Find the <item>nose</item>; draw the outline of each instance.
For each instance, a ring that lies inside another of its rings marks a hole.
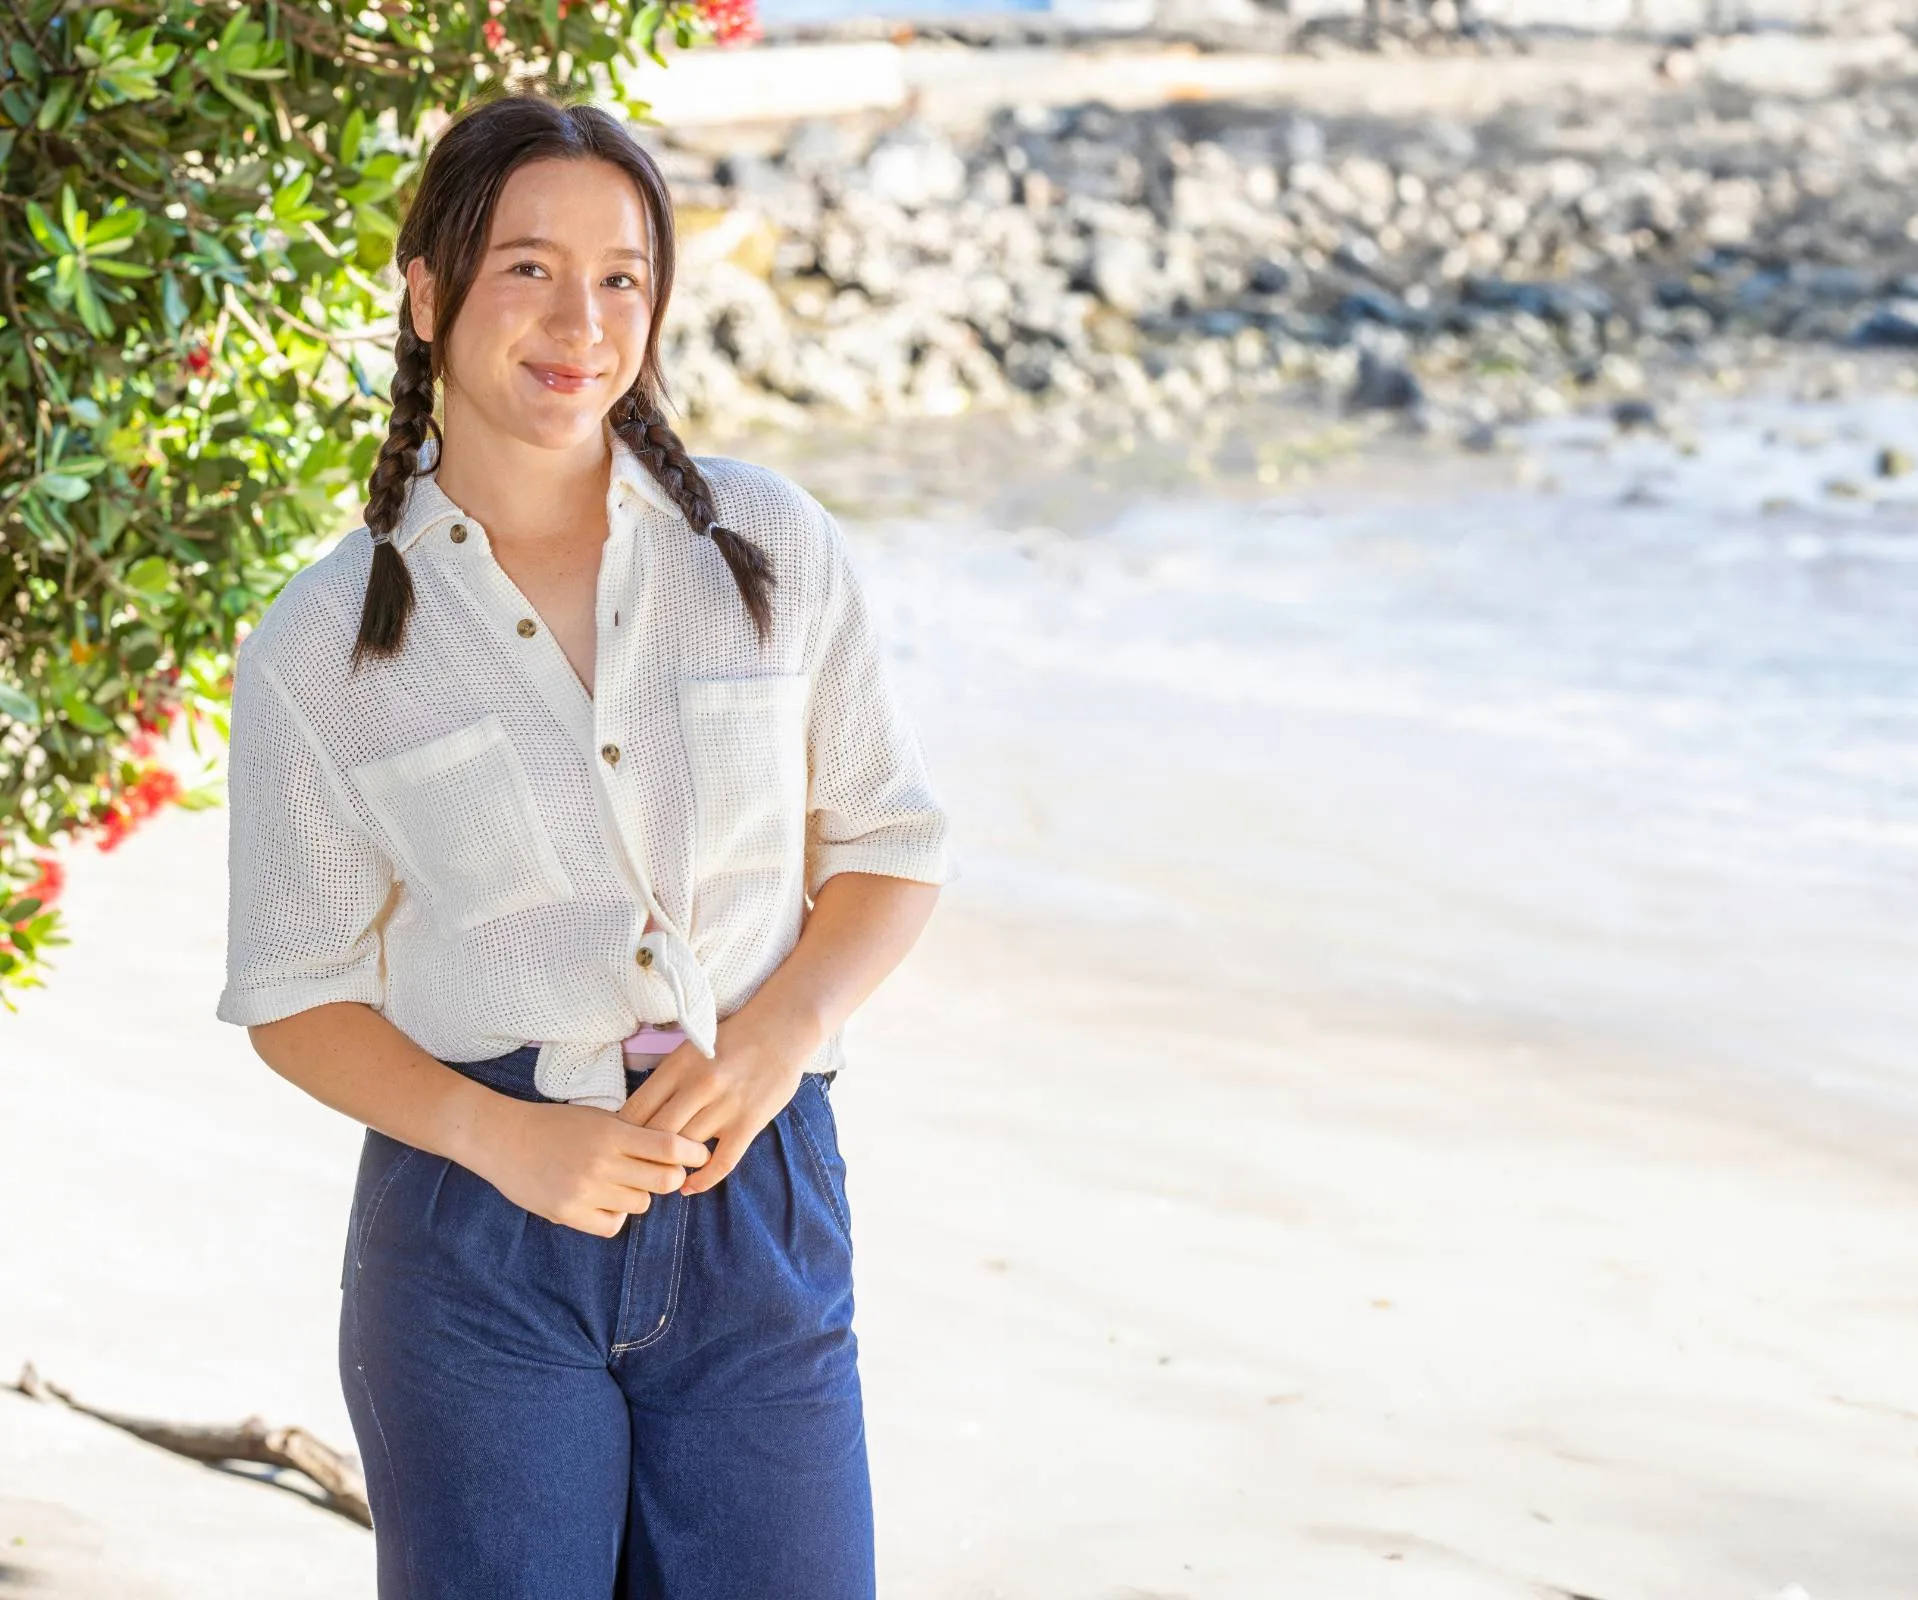
[[[599,343],[603,330],[591,284],[584,278],[569,276],[558,280],[545,320],[547,333],[555,342],[577,350],[588,349]]]

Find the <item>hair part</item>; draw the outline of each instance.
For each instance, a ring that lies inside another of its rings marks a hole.
[[[561,105],[537,93],[521,92],[500,96],[468,110],[451,123],[434,146],[395,243],[394,262],[403,278],[413,260],[423,261],[434,282],[434,340],[429,344],[415,333],[410,286],[401,292],[390,427],[370,479],[365,521],[376,542],[352,663],[399,654],[415,597],[405,561],[393,542],[426,439],[444,442],[433,414],[435,386],[444,373],[447,337],[481,266],[499,196],[516,169],[535,160],[604,160],[633,180],[648,219],[651,249],[651,315],[641,368],[631,390],[616,404],[608,419],[698,534],[714,541],[762,642],[770,632],[774,570],[762,549],[719,523],[712,488],[664,416],[658,343],[674,280],[676,245],[670,193],[657,163],[615,118],[593,105]]]

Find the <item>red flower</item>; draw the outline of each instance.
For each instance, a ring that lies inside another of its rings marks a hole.
[[[506,28],[495,18],[487,20],[482,29],[489,50],[498,54],[506,39]]]
[[[142,823],[164,807],[180,798],[184,790],[176,774],[155,763],[144,768],[137,778],[106,804],[94,819],[98,834],[98,847],[103,851],[113,851]]]
[[[201,376],[209,370],[212,360],[210,349],[203,341],[189,351],[185,358],[185,363],[189,371],[195,376]]]
[[[755,0],[699,0],[698,13],[711,30],[716,44],[729,45],[750,43],[762,36],[755,9]]]
[[[183,791],[178,776],[166,768],[155,765],[147,768],[125,793],[125,800],[134,821],[141,821],[151,816],[166,805],[178,799]]]
[[[38,858],[35,864],[39,869],[39,875],[22,892],[21,897],[38,901],[43,909],[57,901],[65,887],[65,870],[63,864],[51,856]]]
[[[99,832],[98,847],[102,852],[109,852],[118,848],[132,831],[134,824],[132,818],[125,812],[116,808],[107,811],[98,821]]]

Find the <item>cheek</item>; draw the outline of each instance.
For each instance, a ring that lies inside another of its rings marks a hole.
[[[515,346],[538,321],[537,306],[522,285],[507,283],[474,286],[463,304],[454,337],[468,348],[471,358],[495,363],[508,357]]]
[[[608,312],[605,324],[608,340],[619,350],[622,364],[631,368],[634,375],[642,361],[651,324],[651,307],[649,302],[635,300],[625,302]]]

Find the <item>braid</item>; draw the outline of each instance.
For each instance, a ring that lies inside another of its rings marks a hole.
[[[430,432],[437,439],[439,430],[433,417],[434,377],[430,346],[415,335],[407,309],[403,304],[395,349],[396,369],[390,390],[394,405],[387,438],[371,476],[365,521],[376,542],[352,661],[357,668],[366,656],[389,657],[400,652],[406,622],[414,604],[413,584],[402,556],[390,541],[404,507],[408,487],[417,470],[419,454]]]
[[[770,592],[776,580],[770,562],[760,547],[717,522],[717,507],[710,486],[655,402],[637,389],[627,396],[626,406],[613,425],[682,512],[693,531],[713,540],[729,569],[762,643],[771,628]]]

